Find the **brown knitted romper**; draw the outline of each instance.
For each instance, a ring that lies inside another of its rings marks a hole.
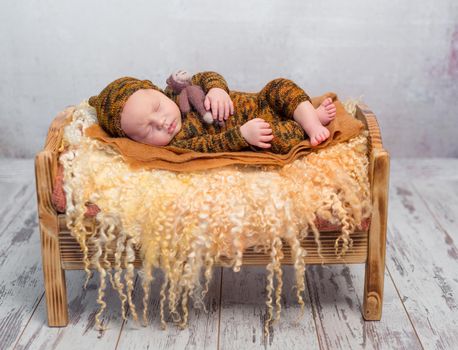
[[[181,130],[174,138],[169,145],[201,152],[217,152],[251,150],[257,151],[262,150],[275,153],[287,153],[295,145],[305,139],[307,135],[300,125],[293,118],[293,114],[299,103],[310,100],[309,96],[291,80],[282,78],[271,80],[259,93],[253,93],[234,91],[229,91],[227,84],[222,76],[214,72],[203,72],[195,74],[192,78],[192,83],[202,87],[206,94],[213,87],[223,88],[228,93],[234,105],[234,114],[229,116],[224,126],[204,124],[195,111],[188,112],[183,118]],[[271,147],[266,149],[253,146],[247,143],[240,133],[240,126],[253,118],[262,118],[270,124],[274,137],[271,142]],[[168,97],[177,102],[177,95],[167,88],[164,92]]]

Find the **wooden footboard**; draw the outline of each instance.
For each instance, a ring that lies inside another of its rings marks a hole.
[[[381,315],[383,296],[387,218],[389,169],[389,154],[383,147],[380,129],[375,115],[365,104],[357,104],[355,117],[362,121],[369,132],[369,177],[373,208],[369,232],[355,232],[353,236],[354,242],[354,249],[348,251],[343,260],[335,257],[333,243],[339,232],[322,232],[324,262],[317,256],[317,248],[312,238],[301,243],[307,250],[306,263],[366,263],[363,314],[365,320],[379,320]],[[39,222],[42,246],[43,267],[48,313],[48,325],[53,326],[65,326],[68,320],[64,269],[83,269],[82,254],[76,241],[65,226],[65,215],[57,213],[51,203],[51,196],[58,163],[59,149],[61,145],[64,128],[70,120],[74,108],[67,108],[54,119],[49,129],[44,149],[35,157],[35,167]],[[270,263],[270,258],[267,254],[257,253],[250,249],[244,253],[244,265],[264,265]],[[282,264],[292,264],[288,246],[285,241],[284,251],[285,255]],[[135,265],[139,267],[141,262],[137,258]],[[87,225],[92,225],[92,219],[88,219]]]

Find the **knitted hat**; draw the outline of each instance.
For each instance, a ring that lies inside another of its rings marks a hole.
[[[96,112],[99,124],[111,137],[128,137],[121,128],[121,113],[128,98],[136,91],[142,89],[153,89],[163,92],[149,80],[141,80],[130,77],[122,77],[112,82],[104,88],[100,94],[89,98],[89,104],[96,109]]]

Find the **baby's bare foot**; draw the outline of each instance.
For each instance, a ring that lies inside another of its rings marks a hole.
[[[324,141],[331,135],[328,129],[322,125],[316,110],[309,101],[305,101],[300,103],[294,112],[293,116],[294,120],[300,124],[309,137],[312,146],[315,146]]]
[[[331,98],[326,98],[316,110],[316,112],[320,121],[323,126],[327,125],[335,118],[336,114],[336,108]]]
[[[330,134],[329,130],[325,127],[317,123],[317,124],[312,126],[308,126],[306,130],[305,130],[309,137],[312,146],[315,146],[326,140],[330,135]]]

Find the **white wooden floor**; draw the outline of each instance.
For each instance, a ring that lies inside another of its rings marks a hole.
[[[159,300],[157,290],[151,300],[151,326],[144,328],[130,321],[124,323],[120,315],[118,297],[111,291],[104,323],[110,328],[102,334],[94,329],[94,316],[98,307],[95,301],[99,278],[92,278],[89,289],[83,292],[84,271],[66,271],[70,321],[66,328],[47,328],[36,203],[33,160],[16,160],[0,159],[0,349],[259,349],[458,349],[458,159],[393,159],[391,165],[389,214],[384,299],[382,320],[377,322],[364,322],[360,312],[363,293],[364,265],[308,266],[306,275],[308,288],[306,300],[307,313],[298,325],[292,324],[299,308],[291,291],[293,284],[293,267],[284,267],[283,305],[281,321],[276,324],[268,341],[261,338],[265,313],[265,267],[245,267],[238,274],[229,269],[216,268],[206,307],[212,311],[208,314],[191,309],[189,328],[180,332],[171,322],[165,332],[160,329],[158,312]],[[161,280],[155,283],[156,291]]]

